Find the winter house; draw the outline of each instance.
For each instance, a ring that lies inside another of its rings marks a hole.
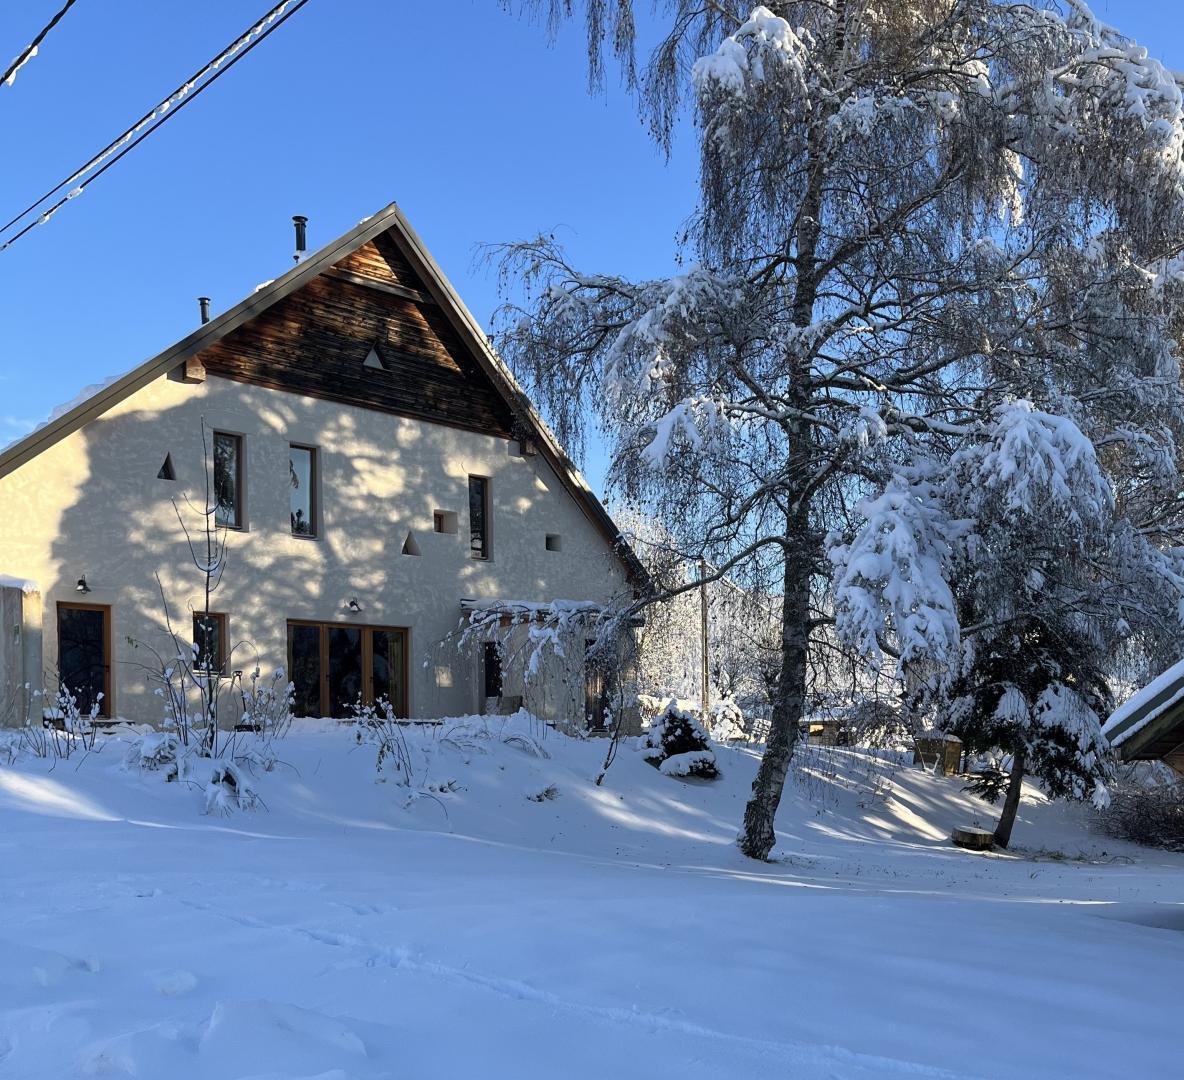
[[[84,711],[99,700],[99,715],[141,722],[159,721],[162,709],[145,676],[155,651],[168,653],[164,606],[212,670],[287,668],[298,715],[345,716],[350,702],[387,696],[403,716],[431,717],[511,707],[520,701],[544,718],[597,725],[603,717],[604,681],[583,656],[586,641],[550,662],[536,686],[506,666],[506,649],[485,642],[463,650],[449,646],[469,611],[503,608],[506,619],[541,617],[549,607],[586,613],[631,596],[645,573],[604,509],[542,421],[397,206],[391,205],[314,254],[297,253],[296,265],[223,314],[203,324],[169,349],[55,414],[51,421],[0,453],[0,712],[15,716],[23,685],[68,685]],[[190,541],[204,533],[203,506],[216,506],[216,524],[229,543],[219,586],[206,610],[204,573],[191,556]]]
[[[1141,690],[1133,695],[1112,714],[1104,726],[1103,731],[1123,761],[1161,760],[1179,772],[1184,774],[1184,660],[1167,670]]]

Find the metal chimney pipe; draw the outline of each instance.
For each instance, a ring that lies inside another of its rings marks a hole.
[[[210,320],[209,307],[211,302],[209,297],[201,296],[198,301],[200,307],[201,323],[206,325]]]
[[[308,218],[302,215],[295,215],[292,219],[295,226],[296,248],[294,259],[298,264],[300,262],[306,250],[306,229]]]

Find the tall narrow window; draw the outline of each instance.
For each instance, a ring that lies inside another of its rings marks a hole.
[[[224,673],[226,664],[226,626],[225,615],[207,612],[193,614],[194,671],[204,673]]]
[[[232,528],[243,528],[243,443],[242,436],[215,431],[213,439],[215,515],[216,524]]]
[[[322,704],[323,663],[320,626],[305,624],[289,624],[288,631],[289,674],[294,687],[293,706],[294,715],[304,717],[321,717],[327,713]]]
[[[58,673],[60,686],[73,695],[81,714],[86,715],[97,705],[97,716],[112,717],[110,609],[103,605],[58,604]]]
[[[501,648],[498,642],[486,642],[483,646],[483,693],[485,698],[496,697],[501,698],[503,691],[503,684]]]
[[[478,476],[469,476],[469,500],[471,543],[471,554],[473,558],[485,559],[489,558],[490,549],[489,540],[489,479]]]
[[[586,656],[584,665],[585,689],[585,713],[588,729],[595,731],[604,730],[606,723],[606,706],[607,702],[605,672],[602,661],[598,659],[591,659]],[[585,640],[585,653],[592,649],[596,640]]]
[[[292,535],[314,538],[317,534],[317,452],[314,448],[292,444],[290,448],[290,502]]]

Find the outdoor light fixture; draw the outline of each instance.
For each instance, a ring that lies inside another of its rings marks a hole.
[[[78,593],[85,594],[89,593],[91,590],[86,581],[85,574],[77,580],[76,586],[76,590]]]
[[[349,611],[353,613],[360,613],[362,609],[356,597],[350,599],[347,606]]]

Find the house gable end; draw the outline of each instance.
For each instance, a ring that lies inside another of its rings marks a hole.
[[[369,241],[197,354],[206,374],[508,438],[514,428],[509,407],[387,235]]]

